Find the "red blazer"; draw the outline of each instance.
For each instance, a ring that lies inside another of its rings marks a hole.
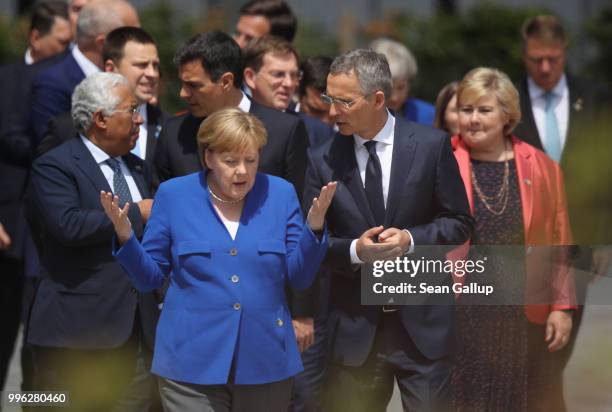
[[[525,314],[531,323],[544,324],[551,310],[576,309],[574,285],[566,248],[552,248],[548,250],[551,256],[543,256],[547,248],[533,248],[532,245],[571,245],[572,239],[562,173],[559,166],[542,152],[530,145],[512,136],[511,140],[516,164],[523,216],[526,252],[526,302],[548,302],[552,304],[525,305]],[[452,144],[466,190],[472,214],[474,205],[471,177],[471,167],[469,151],[459,135],[452,137]],[[543,291],[547,292],[547,296],[541,296]]]

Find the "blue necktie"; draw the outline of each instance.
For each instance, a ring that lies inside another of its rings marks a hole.
[[[548,92],[544,95],[546,100],[546,107],[545,112],[546,126],[545,151],[550,157],[557,162],[560,162],[562,150],[561,145],[561,139],[557,119],[555,113],[555,108],[553,104],[555,96],[554,92]]]
[[[119,161],[113,158],[110,158],[105,161],[111,168],[113,171],[113,194],[119,197],[119,206],[123,207],[127,201],[128,202],[132,203],[132,199],[128,185],[124,175],[123,175]]]
[[[376,141],[372,140],[364,143],[364,145],[370,154],[366,166],[365,183],[365,191],[368,202],[376,223],[376,225],[383,225],[385,213],[384,199],[382,185],[382,173],[380,161],[376,151]]]

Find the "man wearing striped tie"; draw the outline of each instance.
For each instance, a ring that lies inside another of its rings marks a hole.
[[[574,240],[573,255],[577,300],[580,305],[585,301],[587,287],[592,275],[599,276],[609,273],[610,248],[600,246],[612,244],[612,233],[609,229],[612,224],[612,192],[611,188],[612,168],[609,158],[612,151],[612,141],[609,137],[610,92],[605,87],[594,81],[574,76],[566,72],[566,57],[567,41],[564,29],[556,16],[541,15],[527,20],[522,26],[523,62],[528,75],[515,85],[520,93],[522,121],[515,129],[515,135],[544,152],[561,165],[564,174],[568,205]],[[569,343],[563,350],[553,353],[558,367],[557,373],[561,373],[571,355],[579,328],[583,310],[578,310],[574,316],[574,325]],[[541,336],[530,336],[533,343],[530,349],[534,357],[540,352],[532,347],[542,341]]]
[[[147,410],[153,382],[143,367],[143,355],[148,347],[152,348],[157,309],[153,296],[137,294],[120,266],[112,256],[113,229],[99,202],[100,191],[112,191],[122,203],[131,202],[129,216],[136,234],[141,235],[152,205],[150,197],[150,175],[144,162],[132,153],[143,119],[139,111],[136,97],[126,78],[116,73],[96,73],[83,80],[73,92],[71,115],[80,136],[70,140],[44,154],[34,162],[32,174],[32,205],[43,229],[42,240],[40,281],[33,302],[27,332],[27,340],[33,347],[35,367],[35,390],[69,391],[72,410]]]

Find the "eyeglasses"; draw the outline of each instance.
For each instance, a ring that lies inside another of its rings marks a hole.
[[[121,110],[115,110],[110,113],[111,115],[117,113],[129,113],[133,119],[137,117],[139,114],[138,106],[133,106],[129,108]]]
[[[348,110],[359,100],[366,97],[366,94],[349,101],[343,99],[339,99],[328,95],[325,93],[321,93],[320,97],[323,102],[329,105],[338,105],[347,110]]]

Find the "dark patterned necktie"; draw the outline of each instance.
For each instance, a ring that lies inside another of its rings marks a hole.
[[[370,154],[366,166],[365,183],[365,191],[368,202],[377,226],[383,225],[385,212],[382,184],[382,173],[380,161],[376,151],[376,141],[372,140],[364,143],[364,145]]]
[[[110,158],[105,161],[109,165],[113,171],[113,194],[119,197],[119,203],[120,207],[124,206],[126,202],[132,203],[132,199],[128,185],[124,175],[123,175],[119,161],[113,158]]]

